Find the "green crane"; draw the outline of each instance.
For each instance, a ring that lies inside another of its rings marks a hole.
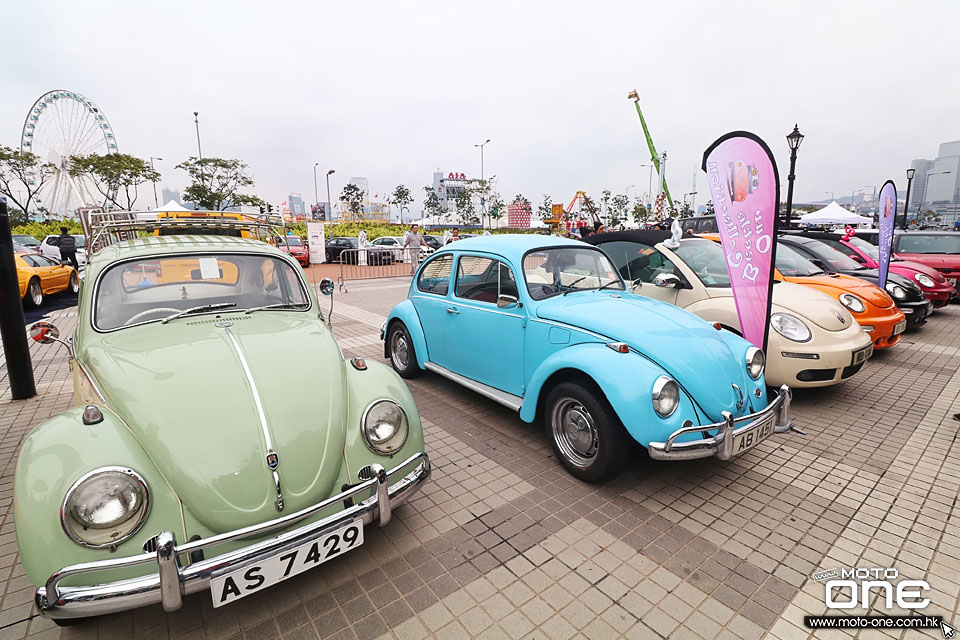
[[[671,209],[673,208],[673,202],[667,184],[665,177],[662,173],[659,154],[658,156],[648,128],[642,113],[639,101],[639,96],[636,90],[632,90],[627,98],[634,100],[635,107],[641,123],[649,150],[651,154],[651,161],[656,169],[661,179],[663,185],[663,189]]]

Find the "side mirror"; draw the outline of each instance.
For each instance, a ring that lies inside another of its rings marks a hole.
[[[631,289],[637,289],[641,288],[643,284],[642,280],[638,278],[638,279],[633,280],[631,284]]]
[[[497,304],[498,308],[511,308],[516,306],[520,303],[517,297],[512,295],[500,294],[497,300]]]
[[[675,274],[663,273],[656,276],[654,280],[655,287],[677,287],[681,285],[680,279]]]
[[[319,286],[321,294],[329,296],[333,294],[335,287],[334,282],[329,278],[323,278],[320,282]]]
[[[59,331],[57,327],[49,322],[39,321],[30,327],[29,334],[30,338],[39,343],[44,344],[49,344],[55,342],[59,342],[66,345],[64,341],[59,339]]]

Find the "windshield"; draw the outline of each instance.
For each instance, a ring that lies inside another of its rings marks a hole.
[[[899,236],[896,249],[898,253],[933,254],[960,254],[960,234],[904,234]]]
[[[294,236],[283,236],[279,243],[282,244],[284,243],[289,246],[303,246],[303,243],[300,237]]]
[[[841,252],[823,242],[818,242],[815,247],[811,247],[807,246],[807,250],[814,254],[823,262],[826,269],[833,271],[847,271],[862,270],[866,268],[862,265],[854,261]]]
[[[24,246],[32,247],[37,246],[41,244],[39,240],[32,236],[28,235],[12,235],[13,239],[18,243]]]
[[[879,262],[879,248],[876,246],[860,238],[854,237],[849,237],[848,241],[852,246],[856,248],[876,262]]]
[[[529,295],[535,300],[541,300],[562,293],[591,289],[603,288],[623,291],[625,287],[619,275],[607,256],[597,249],[563,247],[530,252],[523,259],[523,270]]]
[[[209,305],[231,305],[229,312],[277,304],[302,305],[298,310],[308,309],[310,301],[302,281],[292,267],[285,261],[269,255],[243,254],[186,255],[152,256],[118,264],[108,268],[98,281],[94,304],[94,326],[99,330],[110,330],[141,323],[158,321],[184,310]]]
[[[802,256],[787,245],[778,241],[776,256],[776,268],[784,277],[802,277],[820,275],[824,273],[821,269]]]
[[[717,243],[711,240],[701,239],[689,239],[681,241],[679,248],[673,250],[696,274],[705,287],[730,287],[729,275],[722,247]]]

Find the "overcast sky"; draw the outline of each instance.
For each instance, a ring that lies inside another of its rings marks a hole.
[[[486,177],[495,174],[505,200],[521,192],[537,204],[545,193],[566,204],[580,188],[597,197],[603,188],[637,195],[647,191],[649,154],[628,92],[636,87],[657,149],[668,153],[667,178],[675,198],[689,191],[704,149],[727,130],[746,129],[763,137],[776,154],[785,196],[789,157],[784,137],[797,121],[805,137],[797,162],[796,201],[815,200],[883,184],[890,177],[904,190],[904,171],[914,157],[935,157],[939,142],[960,138],[956,35],[960,6],[957,2],[559,2],[246,2],[84,2],[79,1],[5,2],[0,144],[18,147],[23,119],[34,100],[50,89],[69,89],[96,101],[113,125],[121,151],[143,157],[158,156],[163,186],[182,190],[187,175],[173,166],[198,151],[192,112],[199,111],[203,155],[243,159],[250,167],[258,195],[276,204],[298,190],[309,204],[314,198],[313,166],[317,161],[320,199],[325,200],[323,174],[330,167],[333,200],[351,176],[367,176],[371,192],[383,194],[402,182],[414,191],[416,212],[435,169],[480,175],[479,143],[490,138],[483,157]],[[704,174],[698,171],[698,204],[705,203]],[[145,191],[137,205],[153,206],[152,192]]]

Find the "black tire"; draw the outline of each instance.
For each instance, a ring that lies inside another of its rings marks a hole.
[[[392,366],[402,378],[410,379],[419,376],[422,372],[418,364],[414,345],[407,329],[402,321],[396,321],[390,325],[386,336],[389,358]]]
[[[576,382],[563,382],[554,387],[548,394],[544,407],[544,420],[548,437],[555,454],[562,464],[572,475],[586,482],[597,482],[621,470],[625,465],[632,449],[632,441],[615,412],[601,392],[592,384],[583,384]]]
[[[54,619],[54,623],[59,627],[69,627],[77,625],[85,621],[91,620],[95,620],[97,618],[73,618],[69,619]]]
[[[42,305],[44,297],[41,284],[39,279],[34,278],[29,281],[26,294],[24,298],[24,303],[27,308],[36,308]]]
[[[76,271],[71,274],[70,278],[67,291],[71,294],[75,295],[79,293],[80,287],[80,281],[78,275]]]

